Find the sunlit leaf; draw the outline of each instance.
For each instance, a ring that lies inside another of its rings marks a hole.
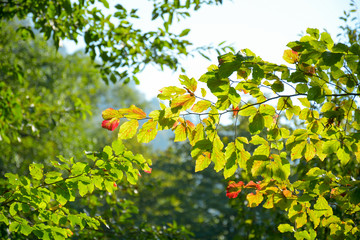
[[[138,142],[143,143],[147,143],[151,141],[156,137],[157,133],[157,121],[149,120],[148,122],[144,123],[142,127],[137,135]]]
[[[124,123],[121,125],[119,130],[118,137],[120,139],[128,139],[133,137],[136,133],[139,126],[139,124],[137,120],[133,119],[133,120],[128,121]]]

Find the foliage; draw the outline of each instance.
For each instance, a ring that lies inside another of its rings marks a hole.
[[[175,19],[179,20],[190,16],[190,9],[198,10],[202,5],[209,4],[221,3],[221,0],[189,0],[185,2],[179,1],[163,1],[153,0],[152,21],[161,19],[162,27],[146,32],[134,27],[134,21],[140,17],[136,14],[138,9],[127,9],[121,4],[116,4],[112,9],[116,12],[106,15],[106,11],[111,7],[107,0],[75,1],[66,0],[56,1],[36,1],[6,0],[0,2],[0,20],[12,20],[16,18],[21,20],[30,17],[32,25],[24,24],[16,30],[26,38],[34,36],[32,27],[42,32],[46,40],[51,38],[57,48],[62,45],[61,41],[67,39],[77,43],[81,36],[86,45],[85,49],[92,59],[98,58],[100,61],[99,66],[102,78],[105,82],[121,80],[127,82],[131,80],[139,82],[135,75],[151,62],[162,67],[166,66],[172,69],[177,69],[179,64],[178,57],[190,54],[188,49],[191,44],[188,40],[184,39],[191,29],[185,29],[178,33],[171,32],[170,27]],[[208,47],[198,48],[204,50]]]
[[[130,199],[124,197],[123,191],[131,192],[141,170],[149,171],[147,160],[141,154],[133,153],[119,142],[114,143],[107,147],[99,149],[98,142],[108,143],[112,135],[103,136],[98,128],[92,128],[100,121],[87,116],[93,112],[97,114],[96,109],[103,108],[105,103],[120,106],[135,103],[143,107],[147,106],[130,86],[111,86],[111,91],[100,81],[99,72],[86,55],[79,53],[68,55],[58,52],[39,38],[22,40],[15,32],[16,23],[2,22],[0,46],[1,52],[0,74],[1,82],[1,102],[0,128],[2,136],[1,152],[0,209],[0,238],[33,239],[37,237],[42,239],[91,238],[112,239],[118,237],[125,239],[167,238],[184,239],[191,233],[175,223],[155,226],[144,223],[135,223],[133,219],[138,213],[138,209]],[[133,152],[147,153],[148,149],[140,147]],[[114,92],[125,97],[114,99]],[[113,147],[117,156],[111,155]],[[134,149],[134,143],[129,143],[130,148]],[[88,150],[84,155],[84,149]]]
[[[298,40],[288,44],[289,50],[284,51],[284,60],[292,66],[274,64],[264,61],[246,48],[237,54],[228,53],[219,57],[219,66],[211,65],[206,73],[198,80],[182,75],[179,78],[182,88],[172,86],[163,88],[158,96],[160,100],[170,101],[168,105],[161,103],[161,109],[153,111],[146,116],[147,120],[137,134],[138,142],[148,142],[155,138],[157,131],[171,129],[175,132],[175,141],[188,141],[192,147],[191,154],[195,161],[195,172],[201,171],[209,167],[212,162],[215,172],[222,172],[225,178],[233,176],[237,171],[241,171],[254,180],[249,182],[230,182],[227,191],[229,197],[236,197],[236,192],[245,191],[248,207],[256,207],[260,205],[267,209],[279,208],[287,212],[287,221],[278,226],[279,232],[291,232],[296,239],[322,239],[329,236],[333,239],[359,239],[358,214],[360,209],[358,172],[359,162],[359,110],[357,96],[359,96],[358,64],[360,56],[360,46],[355,43],[348,45],[341,43],[335,43],[327,32],[320,33],[318,29],[307,29],[307,35]],[[235,135],[235,140],[225,144],[218,134],[218,128],[222,115],[232,113],[249,119],[248,130],[252,138]],[[201,90],[202,97],[198,96],[197,82],[204,82],[216,99],[215,103],[205,98],[207,91]],[[280,121],[290,121],[296,118],[301,120],[302,125],[293,131],[279,125]],[[185,118],[190,115],[199,115],[199,123],[195,124]],[[118,110],[116,118],[121,118],[124,112],[131,112],[132,108]],[[249,145],[256,149],[251,153],[245,149]],[[132,135],[119,135],[124,139]],[[129,126],[124,126],[121,131],[126,131]],[[136,117],[129,118],[136,122]]]

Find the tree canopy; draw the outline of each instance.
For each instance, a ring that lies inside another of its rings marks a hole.
[[[136,75],[148,62],[177,69],[179,56],[188,55],[190,42],[183,39],[190,30],[175,34],[170,31],[173,18],[189,17],[188,9],[222,1],[154,1],[153,20],[161,18],[162,26],[154,32],[144,32],[133,27],[131,19],[138,18],[134,9],[126,9],[118,3],[115,14],[105,15],[99,8],[110,6],[106,0],[73,2],[65,1],[0,1],[0,20],[19,19],[17,23],[6,21],[1,22],[0,48],[2,52],[0,66],[0,109],[1,163],[7,166],[1,171],[0,200],[0,236],[21,239],[112,238],[137,239],[187,239],[194,235],[175,221],[166,225],[158,217],[173,208],[179,212],[193,204],[201,213],[193,212],[189,220],[196,226],[210,229],[216,225],[227,230],[227,236],[252,239],[265,239],[269,236],[280,239],[359,239],[360,184],[359,180],[360,138],[359,76],[360,48],[356,27],[342,26],[347,40],[339,43],[325,31],[309,27],[304,35],[289,43],[283,51],[284,64],[277,64],[266,61],[248,49],[221,54],[199,79],[184,75],[179,76],[180,86],[163,87],[157,97],[160,107],[152,111],[142,102],[137,102],[128,94],[121,104],[108,108],[102,105],[105,98],[95,94],[107,94],[97,80],[99,76],[107,83],[137,81]],[[154,140],[160,131],[169,130],[174,132],[174,142],[182,142],[181,152],[170,149],[159,155],[158,165],[150,159],[146,149],[139,146]],[[95,62],[95,67],[85,55],[79,53],[69,56],[58,53],[45,42],[37,40],[38,29],[46,40],[52,38],[55,50],[59,47],[61,39],[77,40],[82,35],[86,44],[86,51]],[[155,206],[150,210],[144,203],[146,191],[155,185],[161,187],[149,193],[149,203],[153,193],[165,204]],[[102,108],[102,123],[80,121],[94,108]],[[209,194],[220,194],[230,199],[234,212],[220,205],[216,198],[204,200]],[[116,131],[111,142],[90,138],[96,135],[110,136],[104,130]],[[192,170],[202,175],[189,175],[189,162],[179,158],[187,152],[192,161]],[[226,126],[222,124],[225,114],[233,117],[232,125]],[[148,178],[161,174],[160,184],[152,184]],[[174,165],[185,169],[174,179]],[[138,194],[140,198],[131,201],[125,196]],[[139,178],[149,182],[138,189]],[[154,226],[141,220],[153,218]],[[356,4],[351,0],[352,12],[357,12]],[[206,183],[204,189],[197,186],[199,181]],[[181,185],[174,196],[173,186]],[[195,237],[208,237],[197,231]],[[345,13],[345,23],[352,14]],[[141,212],[136,221],[132,217]],[[202,208],[206,202],[210,209]],[[198,87],[201,81],[206,87]],[[151,210],[153,216],[145,216]],[[223,238],[225,233],[216,233]],[[95,133],[88,128],[97,129]]]

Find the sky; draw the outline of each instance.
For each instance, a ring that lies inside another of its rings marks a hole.
[[[232,44],[236,52],[241,49],[248,48],[264,60],[271,62],[285,64],[282,56],[288,42],[298,40],[300,35],[305,33],[308,27],[317,28],[321,31],[327,30],[336,41],[336,36],[340,31],[339,27],[343,22],[338,18],[349,9],[349,0],[250,0],[223,0],[223,5],[215,5],[205,6],[196,12],[192,12],[191,17],[174,25],[173,29],[180,33],[182,29],[189,28],[191,29],[187,39],[196,46],[211,44],[216,45],[223,41]],[[178,85],[178,77],[180,73],[166,69],[162,71],[157,67],[149,66],[139,75],[140,83],[137,87],[148,100],[156,96],[162,87],[173,85]],[[199,55],[181,60],[182,67],[186,70],[186,75],[197,79],[206,72],[207,67],[213,63],[217,64],[217,54],[213,51],[210,62]],[[141,26],[145,29],[150,29],[157,25],[150,22],[150,13],[141,9],[151,9],[151,4],[145,0],[134,0],[130,1],[120,1],[120,3],[133,8],[139,8],[139,15],[145,17],[141,19]]]

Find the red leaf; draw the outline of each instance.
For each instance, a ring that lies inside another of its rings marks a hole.
[[[231,181],[228,183],[226,196],[229,198],[236,198],[241,191],[243,186],[244,186],[244,183],[241,181],[240,180],[237,184],[235,181]]]
[[[115,118],[113,118],[109,120],[103,120],[102,124],[102,128],[108,129],[108,130],[112,131],[116,129],[120,122],[120,120]]]
[[[258,184],[252,181],[251,181],[244,187],[247,188],[255,188],[259,190],[261,190],[260,184]]]
[[[145,170],[143,171],[150,174],[152,172],[152,168],[149,169],[151,170]]]
[[[113,184],[114,187],[117,187],[117,185],[115,181]]]

